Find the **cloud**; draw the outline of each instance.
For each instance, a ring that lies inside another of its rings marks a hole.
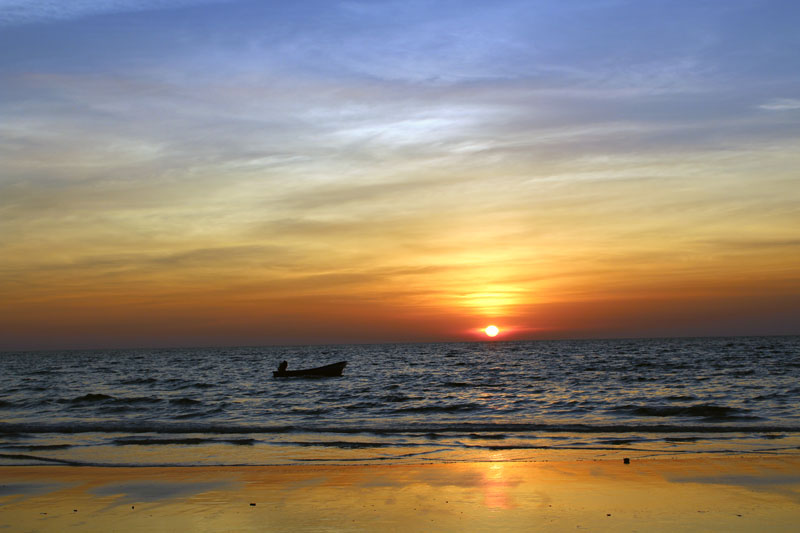
[[[714,246],[736,250],[768,249],[766,248],[789,249],[800,248],[800,239],[779,239],[766,237],[761,239],[734,239],[736,238],[713,240],[705,241],[705,243]]]
[[[0,26],[7,25],[15,25],[58,20],[71,20],[99,14],[124,13],[153,10],[172,9],[188,6],[213,3],[222,3],[230,0],[72,0],[68,1],[56,0],[0,0]]]
[[[759,109],[770,111],[787,111],[800,109],[800,99],[788,98],[775,98],[758,106]]]

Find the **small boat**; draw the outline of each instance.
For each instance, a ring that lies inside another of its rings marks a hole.
[[[295,370],[283,370],[273,371],[273,377],[277,378],[280,377],[334,377],[341,376],[344,369],[348,361],[342,361],[337,363],[315,368]]]

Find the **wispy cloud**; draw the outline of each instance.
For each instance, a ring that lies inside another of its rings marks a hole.
[[[231,0],[67,0],[0,0],[0,25],[13,25],[56,20],[71,20],[94,15],[114,13],[122,13],[166,9],[173,9],[186,6],[215,3],[222,3]]]
[[[757,106],[761,109],[769,111],[787,111],[800,109],[800,99],[790,98],[776,98]]]

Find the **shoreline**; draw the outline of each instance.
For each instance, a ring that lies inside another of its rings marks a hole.
[[[126,462],[88,462],[73,460],[37,457],[26,454],[0,454],[0,469],[46,468],[143,470],[148,469],[267,469],[288,468],[309,469],[331,467],[345,468],[394,467],[408,466],[413,467],[491,463],[528,464],[569,462],[580,463],[596,462],[605,463],[621,462],[626,458],[632,461],[648,462],[655,461],[667,462],[678,461],[689,462],[723,460],[744,461],[771,458],[782,458],[800,463],[800,450],[770,450],[748,451],[743,450],[707,451],[672,451],[637,449],[611,449],[562,448],[543,450],[500,449],[495,451],[479,450],[464,454],[448,451],[434,458],[424,452],[412,458],[397,456],[352,458],[338,450],[327,457],[320,456],[283,461],[265,462],[148,462],[144,463]],[[531,455],[530,451],[539,452]]]
[[[484,461],[414,464],[371,464],[190,467],[1,466],[0,476],[0,529],[51,531],[287,531],[403,531],[414,530],[459,531],[530,530],[557,531],[587,528],[597,531],[680,531],[703,530],[748,531],[757,530],[794,531],[800,518],[800,459],[795,455],[733,455],[705,457],[635,458],[626,465],[620,458],[604,459],[577,457],[556,460],[504,461],[501,455],[487,454]]]

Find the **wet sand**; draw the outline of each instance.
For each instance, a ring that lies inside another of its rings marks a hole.
[[[495,456],[484,462],[414,465],[139,468],[64,467],[60,466],[0,467],[0,531],[174,532],[179,531],[444,531],[708,531],[795,531],[800,520],[800,457],[737,457],[669,459],[596,460],[571,460],[547,462],[506,462]]]

